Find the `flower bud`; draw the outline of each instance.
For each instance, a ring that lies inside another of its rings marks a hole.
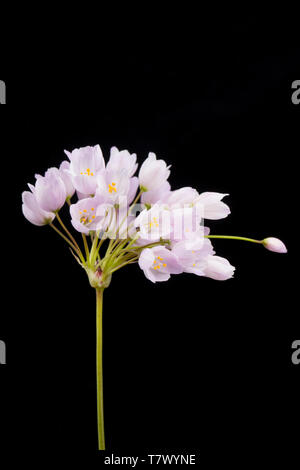
[[[276,238],[272,237],[267,237],[269,238],[264,239],[262,243],[268,250],[279,253],[287,253],[287,249],[283,242],[280,240]]]

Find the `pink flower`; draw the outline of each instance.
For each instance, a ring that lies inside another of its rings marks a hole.
[[[104,202],[102,198],[95,196],[97,197],[83,199],[70,206],[71,222],[76,230],[87,235],[92,231],[100,231],[102,235],[107,230],[115,215],[115,211],[113,206]]]
[[[150,191],[158,189],[166,182],[170,174],[169,167],[164,160],[157,160],[155,153],[149,153],[148,157],[141,166],[139,174],[140,186],[144,191]]]
[[[287,253],[287,249],[283,242],[280,239],[272,237],[270,237],[263,240],[263,244],[268,250],[279,253]]]
[[[183,240],[179,242],[174,244],[172,248],[172,252],[176,255],[179,261],[183,268],[183,271],[187,273],[192,273],[201,276],[205,276],[205,269],[207,266],[207,262],[206,260],[209,255],[213,255],[214,251],[210,241],[208,239],[195,237],[194,240],[187,241]]]
[[[205,258],[204,275],[215,280],[223,281],[232,278],[234,273],[235,269],[229,262],[227,259],[217,256],[212,256],[210,255]]]
[[[97,176],[101,170],[105,169],[105,164],[101,149],[99,145],[92,147],[89,146],[73,150],[72,152],[64,151],[70,160],[70,167],[69,169],[73,184],[76,190],[86,195],[95,195],[97,184]]]
[[[154,283],[156,282],[167,281],[170,277],[171,274],[180,274],[183,270],[176,257],[171,251],[164,247],[159,246],[157,247],[144,249],[141,254],[139,260],[139,267],[143,270],[145,275],[148,279]]]
[[[218,220],[227,217],[230,213],[230,209],[226,204],[221,201],[224,197],[229,194],[224,194],[212,192],[204,192],[198,196],[198,197],[194,202],[195,205],[199,205],[202,207],[203,215],[205,219]]]
[[[72,182],[72,179],[70,173],[70,163],[67,161],[63,161],[60,166],[59,168],[60,176],[62,179],[65,185],[66,190],[67,198],[72,198],[75,192],[75,188]]]
[[[40,208],[48,212],[55,212],[59,210],[64,205],[67,196],[65,184],[64,183],[57,168],[50,168],[45,174],[45,176],[36,175],[37,179],[34,192],[35,194],[36,200]]]
[[[138,165],[136,162],[137,157],[136,154],[130,154],[127,150],[119,151],[116,147],[112,147],[111,150],[110,158],[107,164],[107,170],[112,171],[118,171],[125,170],[130,178],[137,170]]]
[[[192,205],[194,201],[198,198],[199,198],[199,194],[196,189],[195,189],[191,187],[183,187],[179,189],[174,191],[171,191],[169,195],[166,200],[166,202],[170,208],[171,209],[182,207],[188,205]]]
[[[156,242],[161,239],[169,239],[172,230],[171,223],[171,212],[162,208],[156,203],[150,210],[143,210],[138,216],[135,221],[135,227],[139,229],[140,238],[145,242],[146,241]]]
[[[141,197],[141,202],[144,204],[152,205],[156,203],[165,203],[171,191],[170,190],[171,187],[168,181],[163,182],[160,187],[154,190],[143,192],[142,196]]]
[[[186,207],[180,208],[180,207],[170,211],[171,213],[171,221],[172,231],[171,240],[176,241],[192,239],[200,233],[203,239],[203,235],[204,237],[203,229],[200,225],[201,221],[201,215],[198,210],[194,207]]]
[[[129,205],[136,193],[138,186],[138,181],[137,177],[130,178],[126,170],[109,170],[105,169],[100,172],[97,178],[97,194],[104,198],[113,204],[125,205]]]
[[[41,226],[46,225],[52,222],[55,217],[53,213],[42,210],[38,204],[34,193],[28,191],[22,192],[22,210],[23,214],[28,221],[37,226]]]

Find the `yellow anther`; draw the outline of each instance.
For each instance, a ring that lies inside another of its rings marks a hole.
[[[93,219],[95,219],[97,217],[93,215],[92,218]]]
[[[157,259],[162,261],[163,259],[163,257],[162,259],[159,255],[157,258]]]
[[[95,174],[92,172],[89,174],[92,176]]]
[[[164,263],[163,266],[164,267],[166,267],[168,265]]]
[[[90,209],[93,211],[96,209],[92,208]]]
[[[92,221],[92,219],[90,219],[89,222],[90,224]]]
[[[115,185],[115,183],[111,183],[113,184],[109,184],[109,191],[110,193],[115,192],[117,192]]]
[[[197,265],[194,263],[193,266],[194,267]]]
[[[79,173],[82,175],[83,175],[83,172]]]
[[[88,210],[84,210],[82,211],[86,213],[87,211]]]

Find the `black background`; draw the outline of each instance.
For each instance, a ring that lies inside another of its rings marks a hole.
[[[83,456],[85,463],[103,462],[103,457],[97,453],[95,375],[95,297],[84,274],[64,244],[49,228],[32,227],[21,215],[21,194],[36,172],[43,173],[49,166],[57,166],[64,158],[63,150],[99,143],[107,159],[111,145],[137,153],[140,163],[151,150],[172,165],[171,187],[192,186],[201,191],[227,192],[232,214],[225,220],[208,222],[212,233],[226,233],[261,238],[272,235],[283,239],[289,250],[288,256],[271,253],[259,246],[230,241],[215,241],[216,254],[226,257],[236,268],[235,279],[222,283],[190,275],[173,276],[170,282],[152,285],[135,265],[115,274],[104,300],[104,368],[107,453],[126,455],[196,453],[203,464],[219,462],[240,465],[246,462],[271,464],[299,457],[299,367],[291,363],[291,343],[299,337],[297,250],[299,124],[300,108],[291,103],[291,83],[299,77],[299,49],[294,39],[296,22],[278,17],[269,21],[252,14],[224,21],[220,18],[203,18],[197,22],[151,24],[117,25],[112,22],[110,34],[94,32],[85,42],[79,34],[66,37],[58,57],[51,39],[40,54],[35,42],[19,46],[0,78],[6,80],[8,104],[1,108],[2,175],[7,185],[2,199],[3,273],[0,338],[7,343],[7,366],[1,366],[1,447],[13,457],[19,453],[34,460],[40,449],[49,459],[60,452],[67,461]]]

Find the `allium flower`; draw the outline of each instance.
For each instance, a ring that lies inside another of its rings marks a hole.
[[[109,226],[114,216],[114,210],[113,206],[109,204],[104,202],[102,198],[95,196],[97,197],[83,199],[76,203],[70,206],[71,222],[76,230],[87,235],[92,231],[98,231],[105,232]]]
[[[28,221],[35,225],[40,226],[46,225],[52,222],[55,217],[55,214],[42,210],[38,204],[35,196],[32,192],[26,191],[22,193],[22,211],[24,215]]]
[[[109,170],[105,169],[98,174],[97,181],[97,194],[105,198],[113,204],[126,204],[130,203],[133,199],[136,193],[138,186],[138,178],[134,177],[130,178],[126,170]]]
[[[164,181],[159,188],[149,191],[143,192],[141,198],[141,202],[150,206],[156,203],[165,203],[171,191],[171,187],[168,181]]]
[[[46,172],[44,177],[37,175],[37,179],[35,187],[35,194],[38,205],[44,210],[48,212],[55,212],[59,210],[64,204],[66,200],[67,196],[66,188],[64,183],[57,168],[51,168]]]
[[[202,219],[202,215],[197,207],[185,207],[181,208],[178,208],[171,210],[171,228],[172,226],[171,235],[171,241],[188,240],[200,236],[203,241],[204,233],[203,228],[200,224]]]
[[[110,158],[107,164],[107,170],[112,171],[120,171],[125,170],[129,177],[133,176],[137,169],[138,165],[136,162],[137,158],[136,154],[130,154],[127,150],[119,151],[116,147],[112,147],[111,150]]]
[[[204,275],[215,280],[223,281],[232,278],[234,273],[235,269],[229,262],[227,259],[217,256],[213,256],[209,255],[205,260],[206,265],[204,267]]]
[[[169,177],[170,173],[169,167],[164,160],[157,160],[155,154],[150,152],[148,158],[144,162],[141,167],[139,174],[140,187],[145,191],[150,191],[158,189],[166,182]]]
[[[60,176],[63,181],[64,182],[67,196],[67,198],[71,199],[75,192],[75,188],[72,182],[72,179],[70,173],[70,163],[67,161],[63,161],[60,166],[59,168]]]
[[[172,209],[189,205],[192,205],[196,199],[200,197],[198,192],[194,188],[188,187],[184,187],[177,190],[173,191],[170,192],[168,197],[165,200],[166,204]]]
[[[135,227],[139,229],[140,238],[147,241],[158,241],[161,239],[169,239],[172,230],[171,223],[171,215],[170,211],[165,210],[156,204],[149,210],[143,210],[135,220]]]
[[[224,203],[222,201],[223,198],[229,194],[225,194],[210,192],[204,192],[198,196],[194,202],[195,205],[199,205],[203,207],[203,213],[205,219],[216,220],[221,219],[227,217],[230,213],[230,208]]]
[[[195,188],[185,187],[172,191],[168,179],[170,171],[165,161],[156,159],[155,153],[150,153],[141,167],[138,178],[133,176],[137,169],[136,155],[113,147],[106,169],[100,146],[86,147],[67,152],[70,162],[64,161],[59,168],[50,168],[43,177],[38,174],[35,186],[29,184],[30,191],[25,191],[22,195],[22,210],[25,217],[35,225],[49,225],[68,245],[75,259],[86,272],[90,285],[96,292],[97,338],[97,390],[99,450],[105,450],[103,406],[102,353],[102,318],[104,290],[109,287],[113,273],[128,265],[137,263],[148,279],[153,283],[167,281],[172,274],[186,273],[209,277],[216,280],[225,280],[233,277],[235,269],[227,260],[216,255],[211,240],[218,239],[239,240],[263,245],[269,250],[283,253],[287,251],[285,245],[279,240],[271,237],[264,240],[257,240],[244,237],[228,235],[211,235],[208,227],[204,226],[205,219],[215,220],[224,218],[230,213],[230,209],[222,200],[226,194],[207,192],[200,194]],[[79,242],[60,218],[59,211],[66,201],[70,205],[71,225],[81,236]],[[70,199],[76,194],[77,199],[72,205]],[[135,205],[141,200],[143,205],[140,214],[140,206]]]
[[[156,282],[167,281],[170,277],[171,274],[179,274],[183,272],[183,269],[174,253],[164,247],[156,247],[151,249],[147,248],[143,250],[139,259],[139,267],[143,270],[145,275],[148,279],[154,283]]]
[[[207,258],[215,253],[214,252],[211,242],[207,239],[199,240],[200,244],[197,244],[197,240],[195,238],[194,243],[188,243],[187,241],[183,240],[175,244],[172,249],[172,253],[176,255],[178,260],[182,267],[184,272],[188,273],[192,273],[201,276],[205,276],[208,263]]]
[[[64,151],[70,160],[70,173],[74,187],[81,193],[90,196],[95,194],[97,186],[97,176],[101,170],[105,168],[105,163],[100,146],[98,145],[92,147],[88,146],[83,148],[73,150],[72,152]]]

